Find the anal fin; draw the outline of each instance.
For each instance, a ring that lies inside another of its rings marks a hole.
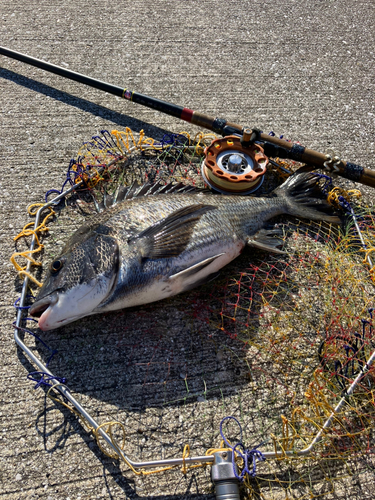
[[[262,229],[250,237],[247,238],[247,245],[252,246],[261,250],[281,254],[285,254],[288,253],[276,247],[284,245],[284,240],[274,235],[280,235],[284,233],[279,229]]]

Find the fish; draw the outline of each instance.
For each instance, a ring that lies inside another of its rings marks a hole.
[[[240,255],[246,246],[277,253],[286,253],[280,248],[284,242],[280,237],[280,229],[267,227],[270,219],[281,214],[339,224],[341,218],[334,213],[319,185],[319,177],[311,173],[295,173],[266,197],[256,197],[216,194],[181,184],[147,184],[140,186],[124,187],[112,196],[105,195],[100,205],[96,202],[99,213],[90,218],[69,238],[60,255],[50,263],[44,282],[30,310],[31,315],[38,318],[38,327],[45,332],[60,327],[87,316],[155,302],[190,290],[215,278],[223,267]]]

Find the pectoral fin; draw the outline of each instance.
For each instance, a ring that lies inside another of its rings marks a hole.
[[[178,255],[185,249],[189,242],[194,227],[202,216],[209,211],[216,209],[216,207],[211,205],[197,204],[188,206],[177,210],[165,218],[162,219],[128,241],[129,246],[135,246],[142,258],[152,258],[152,259],[173,257]]]
[[[188,277],[199,272],[219,257],[225,254],[221,253],[206,259],[175,274],[169,277],[171,278],[168,279],[173,279],[179,277],[187,278]]]
[[[250,237],[247,238],[247,245],[252,246],[259,249],[270,252],[282,254],[286,254],[286,252],[278,248],[276,248],[284,244],[284,240],[273,235],[281,235],[282,231],[278,229],[266,230],[268,229],[262,229]]]

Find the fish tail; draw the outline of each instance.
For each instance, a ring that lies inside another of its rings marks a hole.
[[[312,220],[332,222],[333,223],[340,223],[341,219],[335,214],[331,205],[327,202],[326,195],[323,193],[319,184],[319,177],[311,173],[298,173],[291,176],[280,186],[274,190],[273,194],[280,198],[284,198],[286,205],[286,212],[291,215],[301,218],[307,218]]]

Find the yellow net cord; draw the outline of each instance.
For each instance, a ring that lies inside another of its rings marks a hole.
[[[39,266],[43,265],[32,257],[44,247],[39,238],[45,233],[48,232],[47,221],[56,214],[53,209],[49,206],[49,212],[36,229],[30,229],[34,226],[33,222],[27,223],[22,230],[13,240],[16,241],[23,237],[27,237],[34,236],[37,247],[32,250],[27,250],[20,252],[14,252],[10,258],[10,260],[19,274],[21,278],[26,276],[39,287],[43,286],[31,273],[27,271],[27,265],[22,265],[17,262],[18,257],[25,259],[35,266]],[[140,131],[138,139],[135,138],[133,131],[127,127],[124,131],[112,130],[111,134],[116,142],[117,148],[124,156],[136,150],[144,151],[147,147],[159,152],[164,147],[158,143],[152,138],[146,136],[143,130]],[[78,157],[85,157],[79,165],[73,165],[72,170],[78,172],[78,167],[83,165],[85,167],[90,164],[90,173],[82,172],[75,177],[75,184],[83,180],[88,188],[92,189],[103,180],[103,173],[89,163],[98,159],[96,150],[88,150],[86,144],[79,150]],[[197,155],[202,155],[207,144],[217,137],[214,135],[201,132],[197,133],[193,140],[188,132],[182,131],[179,135],[187,138],[187,146],[194,144],[195,150]],[[35,216],[37,212],[45,204],[39,203],[34,203],[27,208],[28,212],[30,216]],[[110,161],[106,155],[111,151],[109,148],[103,155],[102,161]]]
[[[340,207],[340,197],[343,198],[346,202],[351,203],[361,197],[361,193],[358,189],[346,190],[338,187],[334,187],[328,194],[327,201],[336,208]],[[369,257],[372,259],[375,252],[375,246],[372,244],[373,242],[367,239],[366,244],[366,248],[362,248],[361,250],[364,254],[363,263],[370,266],[369,272],[372,280],[375,281],[375,265],[371,266],[368,259]]]
[[[41,266],[43,263],[36,261],[33,257],[33,255],[39,252],[43,248],[43,244],[40,241],[40,236],[47,232],[48,228],[46,224],[49,219],[55,215],[54,210],[49,206],[49,213],[44,217],[42,221],[34,230],[30,228],[34,226],[33,222],[26,224],[22,230],[13,240],[16,241],[23,237],[28,237],[33,236],[35,239],[35,244],[38,246],[32,250],[28,250],[20,252],[13,253],[10,260],[18,272],[20,277],[24,277],[26,276],[38,286],[41,287],[42,285],[32,274],[27,271],[27,265],[22,266],[17,262],[16,258],[21,257],[25,259],[35,266]],[[28,207],[28,212],[30,216],[36,216],[37,211],[45,205],[37,202]]]
[[[99,425],[95,428],[90,425],[80,412],[57,397],[53,396],[51,392],[56,391],[55,386],[51,386],[46,395],[55,402],[62,405],[77,416],[77,417],[82,423],[94,436],[98,446],[103,453],[110,458],[118,459],[121,458],[136,475],[149,475],[163,472],[177,468],[179,465],[163,467],[153,470],[135,469],[131,463],[126,458],[123,453],[126,442],[126,434],[124,425],[121,422],[115,421],[106,422]],[[182,456],[182,463],[183,461],[181,472],[185,475],[189,469],[203,467],[207,466],[211,462],[191,465],[186,464],[186,460],[190,455],[190,446],[186,444],[183,449]],[[102,444],[100,430],[102,429],[109,435],[112,445],[119,451],[118,453],[106,450]],[[230,451],[229,449],[224,447],[224,443],[221,441],[220,448],[207,450],[206,455],[209,456],[216,452]],[[113,430],[115,426],[120,428],[122,436],[122,441],[120,445],[115,438]]]

